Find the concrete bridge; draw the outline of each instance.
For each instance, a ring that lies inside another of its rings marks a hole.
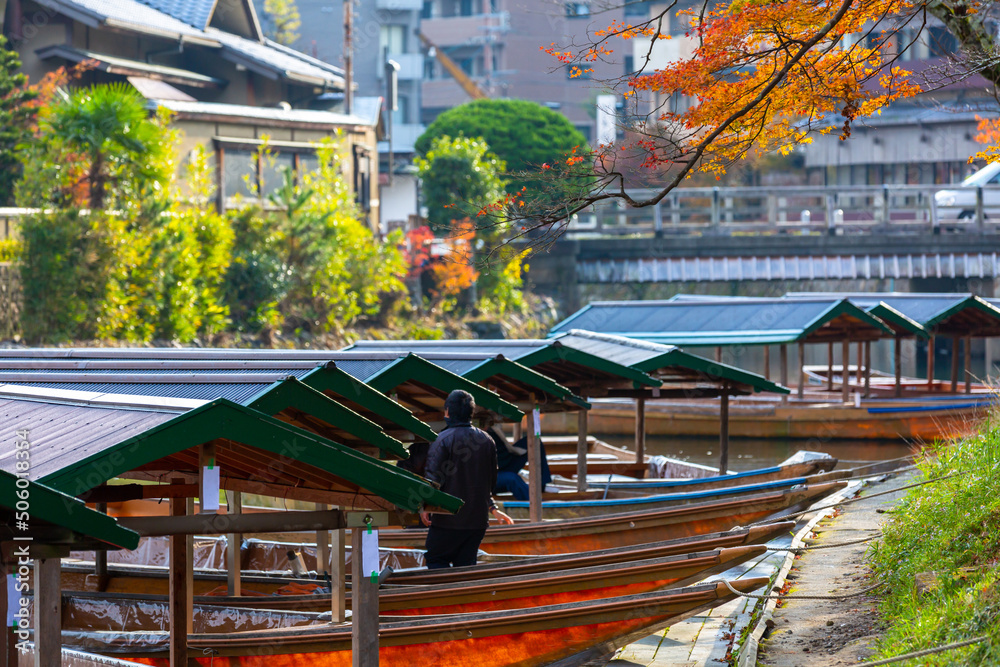
[[[621,285],[677,287],[701,283],[792,283],[809,290],[809,283],[837,283],[843,289],[864,289],[867,284],[892,285],[901,290],[965,289],[972,283],[977,293],[993,295],[993,282],[1000,274],[1000,188],[973,189],[971,210],[936,208],[934,195],[942,186],[890,186],[880,187],[809,188],[697,188],[676,190],[656,208],[624,209],[612,204],[580,216],[551,250],[530,260],[530,281],[542,292],[556,297],[568,313],[580,306],[583,293],[600,294],[602,286]],[[757,292],[769,290],[762,284]]]

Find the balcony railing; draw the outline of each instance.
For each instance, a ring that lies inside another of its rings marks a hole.
[[[438,46],[453,46],[485,43],[494,39],[498,33],[502,33],[509,29],[509,14],[505,12],[467,16],[440,17],[421,20],[421,32],[433,43]]]

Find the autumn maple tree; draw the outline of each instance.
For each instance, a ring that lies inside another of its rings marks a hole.
[[[614,199],[636,208],[656,204],[687,178],[700,172],[718,176],[737,161],[773,153],[788,153],[797,145],[810,141],[813,133],[837,132],[846,141],[856,120],[876,114],[894,101],[915,95],[928,87],[925,80],[917,80],[897,64],[898,55],[911,46],[903,26],[923,27],[932,16],[954,35],[967,71],[954,76],[966,76],[973,70],[991,82],[1000,81],[996,46],[982,5],[974,0],[734,0],[722,4],[674,2],[659,5],[651,17],[636,24],[616,22],[591,34],[588,43],[567,48],[552,44],[543,48],[574,76],[588,75],[589,83],[617,91],[637,113],[626,129],[626,140],[611,146],[596,146],[591,159],[577,162],[575,153],[549,165],[554,180],[591,175],[591,187],[553,208],[527,194],[522,205],[505,208],[514,238],[531,235],[536,247],[556,238],[574,214],[600,201]],[[666,63],[654,62],[654,43],[673,38],[668,25],[677,19],[686,22],[691,57]],[[595,62],[620,62],[618,51],[632,52],[634,39],[649,43],[642,58],[636,53],[635,73],[609,80],[595,80]],[[635,198],[627,190],[627,163],[657,172],[657,186],[647,198]],[[678,97],[687,101],[687,105],[671,105]],[[1000,124],[993,131],[1000,137]]]

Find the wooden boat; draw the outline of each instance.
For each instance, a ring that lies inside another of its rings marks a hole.
[[[610,567],[606,565],[471,581],[415,586],[392,586],[379,589],[379,610],[381,615],[414,616],[466,613],[533,607],[623,596],[697,583],[709,576],[725,571],[765,552],[765,546],[749,546],[626,562]],[[167,596],[94,593],[77,593],[69,596],[75,610],[70,616],[78,628],[136,631],[165,630],[169,614]],[[328,593],[295,595],[196,596],[196,631],[216,631],[221,623],[231,631],[233,622],[245,627],[257,611],[322,612],[330,610],[331,600]],[[240,622],[230,614],[219,617],[216,607],[243,608],[252,617]],[[346,601],[349,608],[352,600],[349,596]]]
[[[752,398],[733,398],[729,410],[730,438],[841,439],[929,441],[966,436],[974,432],[995,401],[983,396],[964,396],[956,401],[940,401],[929,398],[899,399],[888,404],[862,400],[859,407],[832,399],[823,402],[790,400],[786,403]],[[718,437],[719,428],[719,401],[657,401],[646,404],[646,433],[652,436],[675,436]],[[634,407],[629,403],[596,402],[589,414],[590,430],[601,433],[626,434],[634,431]],[[558,413],[548,413],[543,418],[543,429],[570,430],[576,427]]]
[[[516,559],[465,567],[430,570],[424,568],[394,572],[386,583],[393,585],[422,585],[474,581],[510,576],[525,576],[585,567],[612,566],[636,560],[674,556],[713,550],[763,544],[791,530],[795,522],[786,521],[635,546],[618,547],[596,551]],[[167,595],[167,573],[164,567],[117,566],[111,563],[105,592],[111,593]],[[318,583],[316,579],[296,579],[285,576],[244,573],[241,578],[244,588],[270,595],[289,584],[314,585]],[[63,562],[61,587],[65,591],[94,591],[93,564]],[[225,586],[226,573],[195,571],[194,594],[201,596]]]
[[[728,486],[670,493],[654,493],[638,495],[634,492],[609,491],[606,498],[574,500],[542,500],[543,515],[549,519],[566,519],[610,515],[623,512],[648,511],[705,502],[738,499],[773,490],[784,490],[799,485],[806,485],[817,481],[808,476],[737,486]],[[503,511],[516,519],[524,519],[529,517],[529,501],[502,501]]]
[[[593,482],[590,486],[595,489],[613,491],[640,491],[646,493],[663,493],[697,491],[733,487],[784,480],[799,479],[816,474],[833,470],[838,463],[837,459],[831,457],[787,465],[768,467],[724,475],[718,475],[711,477],[680,479],[645,479],[639,480],[611,479],[605,482]]]
[[[379,659],[381,666],[417,667],[435,665],[490,667],[557,665],[568,667],[606,658],[617,648],[681,620],[721,604],[735,597],[723,582],[585,602],[479,613],[383,620],[379,629]],[[212,667],[217,664],[246,667],[345,667],[351,664],[351,625],[342,625],[310,626],[232,633],[190,634],[188,644],[197,664]],[[168,633],[109,633],[64,631],[63,644],[159,667],[168,667]],[[769,584],[766,577],[731,581],[736,590],[749,593]]]
[[[568,553],[639,544],[724,530],[735,526],[746,525],[803,509],[845,486],[841,481],[792,489],[778,490],[730,500],[720,500],[658,510],[622,513],[560,521],[489,527],[481,547],[490,553],[527,555]],[[380,531],[380,544],[393,547],[405,547],[423,544],[426,538],[426,529]]]

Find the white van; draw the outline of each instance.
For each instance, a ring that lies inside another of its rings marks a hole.
[[[1000,186],[1000,162],[993,162],[966,178],[956,189],[942,190],[935,193],[935,201],[939,218],[944,219],[966,219],[975,217],[976,201],[976,188],[982,186]],[[1000,207],[1000,188],[987,187],[983,193],[984,208]]]

